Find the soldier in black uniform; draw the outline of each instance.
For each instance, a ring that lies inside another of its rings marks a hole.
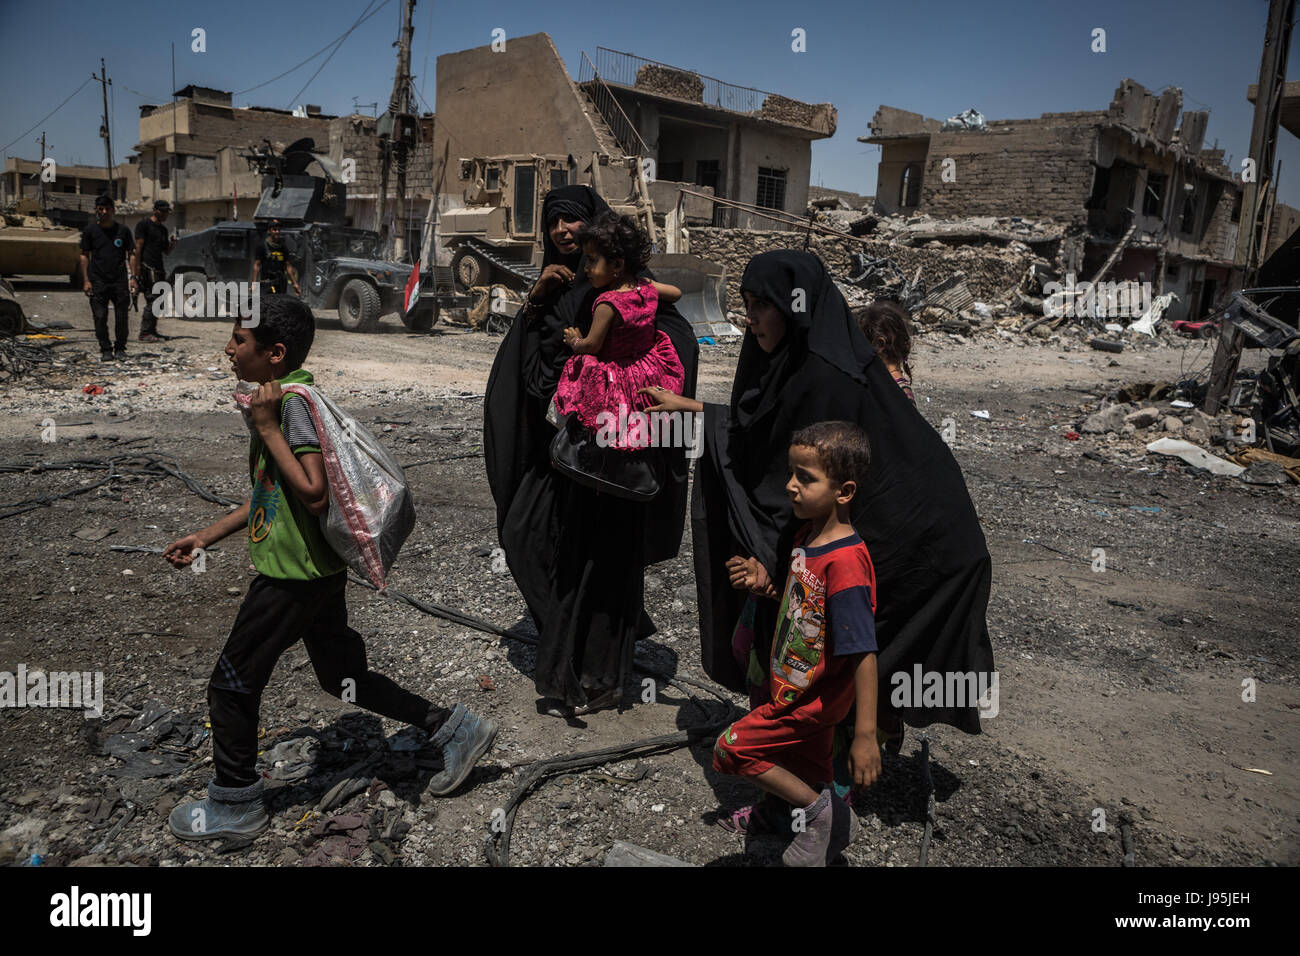
[[[126,358],[126,343],[129,337],[128,312],[131,293],[137,289],[138,262],[130,228],[114,220],[115,201],[106,193],[95,199],[95,221],[84,229],[81,241],[81,265],[84,282],[83,291],[89,297],[102,361]],[[107,321],[108,307],[110,300],[114,306],[115,328],[115,343],[110,342]]]
[[[301,289],[287,249],[282,238],[279,220],[273,220],[268,224],[266,240],[258,245],[255,252],[253,271],[253,282],[266,282],[269,294],[282,294],[287,292],[287,283],[291,283],[296,294],[301,295]]]
[[[136,277],[139,288],[143,291],[146,304],[141,317],[141,328],[138,338],[144,342],[158,342],[163,340],[157,333],[157,315],[154,310],[154,303],[159,297],[153,290],[156,283],[166,281],[163,259],[164,255],[171,252],[176,242],[175,236],[170,234],[165,225],[171,207],[167,201],[161,199],[154,202],[154,213],[137,224],[135,231],[135,247],[139,270]]]

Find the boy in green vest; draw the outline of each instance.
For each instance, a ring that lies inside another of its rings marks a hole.
[[[324,691],[372,711],[426,730],[443,753],[444,768],[430,780],[429,792],[442,796],[456,790],[492,743],[497,727],[458,704],[452,709],[439,707],[368,668],[362,636],[347,625],[346,564],[324,539],[318,518],[329,508],[329,489],[318,437],[306,399],[281,390],[281,384],[313,384],[312,374],[302,368],[315,334],[312,311],[298,299],[282,294],[262,298],[258,323],[248,328],[238,319],[225,350],[238,379],[261,384],[252,401],[249,471],[254,490],[248,503],[207,528],[173,542],[163,555],[177,568],[191,564],[198,550],[246,527],[250,557],[259,574],[251,584],[209,683],[208,693],[215,773],[206,799],[181,803],[171,813],[168,826],[179,839],[253,836],[270,824],[262,800],[263,782],[256,770],[259,699],[281,654],[301,638]]]

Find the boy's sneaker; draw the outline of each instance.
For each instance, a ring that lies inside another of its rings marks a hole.
[[[114,353],[110,350],[102,350],[100,356],[101,362],[110,362],[114,360]]]
[[[829,788],[819,795],[818,800],[805,809],[804,830],[796,834],[795,838],[783,853],[783,863],[790,867],[825,867],[859,836],[860,828],[856,815],[845,802],[834,797]]]
[[[208,785],[208,795],[205,799],[180,803],[170,813],[168,823],[171,831],[178,839],[189,840],[252,837],[264,830],[270,822],[263,803],[264,781],[259,778],[254,784],[241,788],[218,787],[214,778]]]
[[[127,355],[125,346],[117,346],[114,350],[114,357],[116,360],[123,361],[127,359]]]
[[[478,760],[491,746],[497,732],[497,726],[489,719],[473,714],[462,704],[457,704],[449,718],[433,737],[430,743],[441,748],[443,757],[443,769],[432,777],[428,786],[428,792],[436,796],[446,795],[455,790],[470,774]]]

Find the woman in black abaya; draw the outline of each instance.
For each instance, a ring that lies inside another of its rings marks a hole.
[[[550,191],[543,202],[544,254],[542,275],[498,350],[485,397],[485,457],[489,483],[497,508],[498,539],[540,635],[534,681],[547,712],[560,717],[616,705],[631,667],[634,642],[656,630],[643,608],[644,567],[676,556],[684,528],[688,466],[683,449],[663,449],[667,476],[658,497],[646,504],[619,499],[578,485],[550,467],[549,445],[557,430],[544,418],[564,364],[572,352],[562,343],[566,326],[588,333],[595,292],[581,270],[582,251],[572,239],[578,228],[609,207],[589,186],[568,186]],[[661,303],[656,326],[669,335],[686,371],[686,391],[693,395],[699,349],[689,323],[670,305]]]
[[[744,661],[733,653],[733,638],[749,595],[730,586],[731,571],[742,558],[757,561],[761,583],[773,582],[779,591],[787,570],[796,526],[786,490],[788,445],[793,432],[816,421],[849,420],[865,429],[872,449],[869,476],[854,500],[853,523],[870,550],[877,581],[876,624],[882,704],[891,698],[890,676],[921,664],[924,671],[992,672],[993,658],[985,618],[992,566],[979,523],[958,465],[944,442],[897,386],[858,326],[819,259],[808,253],[778,250],[753,257],[742,278],[749,325],[740,353],[729,406],[705,405],[704,449],[696,469],[692,522],[704,668],[712,678],[736,691],[749,690]],[[922,707],[910,700],[893,715],[916,727],[942,721],[971,733],[980,732],[976,706]],[[766,669],[777,602],[754,597],[755,660]],[[657,409],[693,409],[700,405],[665,393]]]

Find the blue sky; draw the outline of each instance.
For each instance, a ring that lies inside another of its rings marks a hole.
[[[416,7],[413,71],[426,101],[434,103],[436,55],[488,43],[497,27],[511,37],[547,31],[576,77],[581,51],[603,45],[698,71],[726,81],[838,107],[840,127],[834,138],[814,143],[812,182],[831,187],[874,193],[878,150],[858,141],[881,102],[941,119],[973,106],[991,119],[1034,117],[1043,112],[1106,108],[1120,79],[1128,75],[1155,92],[1172,84],[1183,88],[1185,109],[1210,108],[1206,145],[1218,142],[1238,163],[1247,151],[1252,115],[1245,88],[1257,79],[1268,0],[1100,0],[1088,4],[1050,0],[996,2],[777,2],[773,0],[552,4],[500,0],[490,5],[421,0]],[[320,104],[326,113],[351,113],[354,103],[386,103],[392,84],[401,0],[164,2],[137,0],[111,4],[50,0],[40,3],[0,0],[0,30],[6,49],[0,68],[0,147],[16,138],[77,89],[105,56],[112,85],[114,159],[120,161],[138,137],[138,105],[168,98],[171,91],[170,43],[176,42],[176,81],[239,91],[256,86],[311,55],[347,30],[370,4],[379,11],[357,27],[313,80],[327,53],[280,79],[235,98],[236,105]],[[36,158],[42,129],[59,161],[103,164],[100,85],[92,83],[4,153]],[[1281,200],[1300,207],[1300,140],[1280,132]],[[207,53],[191,52],[191,30],[206,30]],[[1090,52],[1092,30],[1106,29],[1106,53]],[[791,31],[806,31],[807,52],[791,51]],[[1300,78],[1300,58],[1292,55],[1289,79]]]

